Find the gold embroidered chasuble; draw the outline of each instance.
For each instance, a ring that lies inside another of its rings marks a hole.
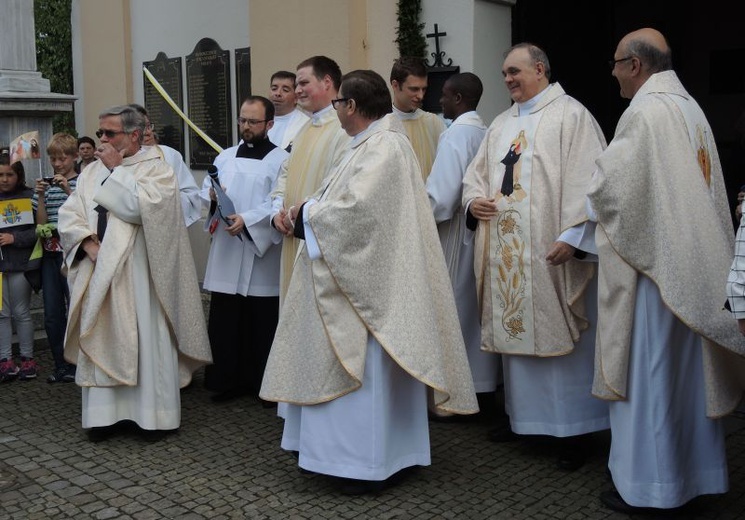
[[[96,194],[107,187],[101,183],[111,174],[101,161],[93,162],[78,179],[77,187],[59,210],[59,229],[65,256],[65,266],[71,293],[69,316],[65,339],[65,359],[78,364],[77,381],[80,386],[101,386],[138,385],[138,346],[137,303],[134,299],[134,284],[137,277],[147,277],[153,286],[178,352],[180,386],[187,386],[194,370],[212,361],[192,251],[182,214],[179,191],[173,169],[160,158],[155,146],[125,159],[108,180],[112,185],[114,176],[134,176],[141,223],[131,223],[118,218],[113,211],[109,211],[106,232],[95,264],[85,254],[79,261],[75,258],[82,241],[97,232]],[[150,273],[133,272],[135,245],[144,235]],[[107,375],[104,379],[96,376],[96,366]]]
[[[730,412],[738,405],[745,386],[744,367],[745,342],[732,315],[723,308],[726,282],[732,260],[734,241],[722,170],[711,129],[701,109],[685,89],[673,70],[652,75],[636,94],[619,121],[614,138],[597,162],[598,170],[588,195],[598,220],[596,235],[599,257],[599,316],[596,349],[596,369],[593,394],[606,399],[626,399],[629,358],[637,279],[639,275],[647,276],[655,283],[666,306],[695,333],[702,336],[708,415],[718,417]]]
[[[284,208],[287,209],[305,199],[316,191],[333,166],[337,164],[343,154],[350,139],[346,132],[342,129],[335,111],[329,107],[311,117],[299,131],[293,142],[290,155],[283,165],[278,178],[276,187],[272,193],[272,198],[279,197],[284,198]],[[280,282],[280,298],[283,302],[287,290],[301,241],[294,237],[285,237],[282,244]]]
[[[437,407],[444,411],[469,414],[478,411],[472,379],[458,320],[451,286],[430,205],[413,152],[399,121],[389,114],[351,148],[316,197],[320,201],[308,207],[308,219],[321,253],[321,258],[311,260],[305,247],[301,249],[282,312],[266,369],[261,391],[263,399],[310,405],[330,401],[358,389],[362,382],[368,335],[372,335],[391,358],[409,374],[433,389]]]
[[[418,109],[411,113],[402,112],[394,107],[394,112],[402,122],[404,130],[409,139],[421,169],[422,178],[425,183],[431,171],[436,155],[440,135],[445,131],[446,127],[444,121],[435,114]]]
[[[542,96],[526,115],[520,116],[516,105],[499,115],[491,125],[477,155],[472,162],[464,178],[463,206],[476,197],[496,198],[499,214],[489,222],[479,221],[476,233],[474,266],[481,309],[482,349],[494,352],[542,357],[569,354],[587,324],[583,294],[594,273],[594,264],[571,259],[560,266],[550,266],[544,258],[563,231],[587,221],[585,196],[595,166],[594,161],[604,148],[605,140],[598,124],[586,108],[565,93],[559,84],[554,83],[542,92]]]

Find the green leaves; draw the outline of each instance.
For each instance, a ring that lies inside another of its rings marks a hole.
[[[73,94],[72,57],[71,32],[71,0],[34,0],[34,15],[35,21],[37,66],[43,77],[49,80],[52,92],[66,94]],[[73,113],[65,113],[54,116],[53,127],[54,132],[64,131],[76,135]]]
[[[425,58],[427,46],[426,40],[422,31],[425,25],[422,21],[420,24],[421,6],[421,0],[398,0],[398,7],[397,14],[398,20],[397,37],[395,41],[398,45],[399,55]]]

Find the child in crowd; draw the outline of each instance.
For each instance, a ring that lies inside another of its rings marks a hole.
[[[30,310],[30,303],[32,288],[25,276],[30,257],[37,240],[31,200],[33,191],[25,185],[25,173],[22,163],[18,162],[9,165],[9,155],[3,153],[0,157],[0,266],[2,290],[2,309],[0,309],[0,383],[14,379],[25,380],[36,378],[38,369],[33,357],[34,330]],[[12,339],[13,331],[11,319],[15,322],[21,359],[20,367],[14,363],[12,354]]]
[[[97,160],[94,154],[95,153],[96,145],[95,141],[90,136],[83,136],[77,139],[78,148],[78,152],[80,159],[75,165],[75,171],[80,174],[84,168],[89,164]]]
[[[78,140],[71,135],[64,133],[55,133],[47,146],[47,152],[55,175],[51,181],[37,179],[33,199],[33,206],[36,212],[37,232],[42,240],[43,252],[41,263],[41,276],[45,329],[50,348],[54,359],[55,371],[47,377],[47,383],[75,382],[75,366],[64,360],[64,338],[69,300],[69,291],[66,279],[62,274],[63,252],[57,230],[58,210],[75,188],[78,175],[75,168],[78,155]]]

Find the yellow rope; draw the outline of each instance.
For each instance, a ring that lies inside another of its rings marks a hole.
[[[219,153],[223,151],[223,148],[221,147],[191,121],[176,104],[165,90],[156,79],[149,71],[146,67],[143,67],[143,71],[150,82],[166,101],[187,124],[208,144]]]

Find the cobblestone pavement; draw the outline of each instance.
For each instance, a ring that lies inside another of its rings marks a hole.
[[[89,443],[80,425],[80,389],[74,384],[48,385],[45,380],[52,362],[47,348],[36,352],[43,370],[36,381],[0,384],[0,519],[78,518],[83,519],[232,519],[236,518],[329,519],[620,519],[629,517],[604,509],[597,495],[610,486],[605,467],[609,438],[607,434],[597,434],[588,446],[589,462],[573,474],[557,470],[546,439],[494,445],[485,438],[497,415],[465,423],[431,423],[432,466],[413,471],[398,485],[374,496],[349,497],[339,494],[327,477],[300,473],[293,457],[279,449],[282,424],[275,411],[262,408],[255,397],[215,405],[202,386],[202,372],[198,372],[194,385],[182,393],[182,424],[179,432],[157,443],[146,443],[133,431],[97,444]],[[699,498],[675,518],[730,519],[745,518],[745,419],[739,414],[729,420],[727,442],[731,488],[726,495]]]

